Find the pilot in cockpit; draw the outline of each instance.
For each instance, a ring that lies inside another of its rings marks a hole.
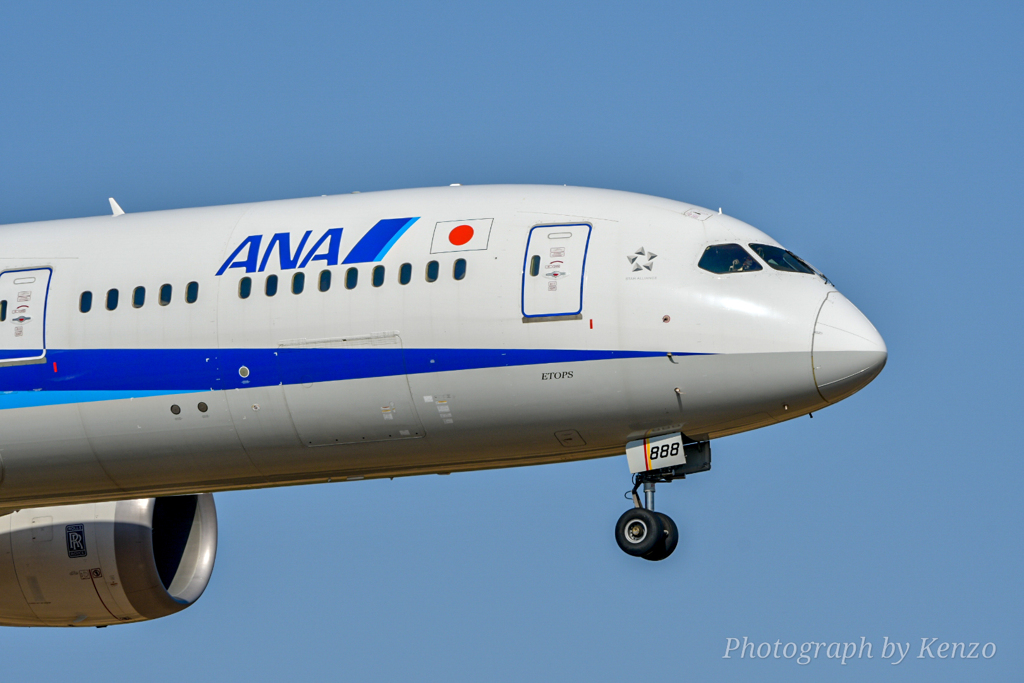
[[[729,272],[743,272],[752,270],[754,266],[753,260],[748,255],[742,263],[739,259],[734,259],[729,269]]]

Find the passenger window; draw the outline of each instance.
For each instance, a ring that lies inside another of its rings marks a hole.
[[[194,281],[189,283],[186,287],[186,303],[192,304],[196,302],[198,298],[199,286],[197,282]]]
[[[760,244],[750,244],[750,246],[758,255],[774,269],[781,271],[814,274],[815,271],[806,264],[793,253],[775,246]]]
[[[277,292],[278,288],[278,275],[270,275],[266,277],[265,288],[265,292],[266,296],[271,297],[275,296]]]
[[[140,308],[144,305],[145,301],[145,287],[136,287],[133,292],[132,303],[133,308]]]
[[[172,294],[172,286],[169,284],[165,284],[161,286],[159,294],[159,305],[163,306],[167,306],[171,302]]]
[[[411,280],[412,274],[412,267],[410,263],[405,263],[400,267],[399,280],[400,284],[405,285],[409,284]]]
[[[439,265],[437,261],[431,261],[427,264],[426,271],[426,282],[433,282],[437,280],[439,272]]]
[[[5,321],[7,316],[7,301],[3,299],[0,303],[0,321]],[[87,312],[88,308],[86,308],[81,312]],[[88,293],[83,293],[83,302],[85,295]],[[90,296],[90,307],[91,305],[91,294]]]
[[[739,272],[749,272],[762,270],[761,266],[738,244],[726,244],[722,245],[715,245],[707,247],[698,264],[700,268],[713,273],[720,274]]]
[[[251,278],[247,277],[242,277],[239,282],[238,294],[240,299],[247,299],[251,295],[252,283]]]
[[[385,270],[384,266],[375,266],[372,272],[372,283],[374,287],[380,287],[384,282],[385,274]]]
[[[304,289],[304,282],[305,276],[303,272],[298,272],[293,275],[292,282],[292,293],[297,295],[301,293]]]
[[[466,260],[460,258],[455,261],[453,269],[453,276],[455,280],[460,280],[464,279],[466,272],[467,267]]]
[[[80,301],[80,311],[85,314],[91,310],[92,302],[92,293],[89,291],[85,291],[81,294]],[[4,320],[6,317],[6,301],[3,300],[0,320]]]
[[[329,290],[331,285],[331,270],[325,270],[320,273],[319,278],[319,283],[318,285],[319,291],[324,292]]]
[[[536,255],[531,258],[529,271],[531,276],[536,276],[539,274],[540,264],[541,259],[539,255]]]
[[[345,284],[346,288],[350,290],[356,288],[358,281],[358,269],[354,267],[347,269]]]
[[[110,289],[107,294],[106,303],[106,309],[112,311],[116,309],[118,305],[119,293],[117,289]]]

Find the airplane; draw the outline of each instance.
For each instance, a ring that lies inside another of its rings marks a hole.
[[[625,553],[655,562],[670,556],[679,539],[672,519],[654,509],[655,485],[711,469],[710,441],[811,414],[847,398],[874,380],[888,360],[885,342],[870,321],[818,270],[763,232],[724,213],[669,199],[604,189],[526,185],[452,186],[126,214],[111,198],[112,215],[0,226],[4,246],[0,274],[0,624],[14,626],[104,626],[164,617],[193,605],[209,583],[218,544],[214,491],[471,471],[625,455],[632,482],[631,505],[616,524],[615,539]]]

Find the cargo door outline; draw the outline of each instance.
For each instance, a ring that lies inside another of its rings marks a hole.
[[[389,360],[390,367],[401,371],[377,376],[362,376],[354,378],[321,378],[308,371],[286,379],[282,388],[293,426],[303,445],[307,447],[338,446],[422,438],[425,432],[413,399],[408,379],[402,341],[397,332],[380,332],[370,334],[320,339],[282,340],[278,346],[278,361],[282,366],[282,379],[291,374],[285,368],[287,354],[306,351],[326,351],[325,358],[348,352],[368,356],[367,360],[372,363],[375,355]]]
[[[524,322],[581,316],[586,276],[586,265],[592,228],[590,223],[574,223],[570,224],[546,224],[534,226],[529,233],[525,250],[522,275],[521,308]],[[563,283],[571,285],[575,297],[571,299],[565,296],[566,289],[559,295],[551,296]],[[530,267],[532,257],[539,257],[538,271],[535,275]],[[569,236],[563,240],[545,238],[563,233]],[[582,230],[586,230],[585,238],[580,234]],[[578,279],[578,285],[574,284],[573,279]],[[557,281],[562,277],[566,278],[561,282]]]
[[[52,279],[52,268],[48,267],[11,269],[0,272],[0,300],[6,301],[5,319],[0,322],[0,367],[44,363],[46,358],[46,326],[49,286]],[[28,282],[18,282],[21,280],[32,280]]]

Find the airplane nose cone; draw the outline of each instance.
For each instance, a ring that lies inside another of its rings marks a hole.
[[[868,384],[880,373],[887,361],[887,349],[883,339],[867,317],[839,292],[830,292],[821,307],[816,321],[812,345],[812,362],[815,380],[820,394],[828,403],[835,403],[853,394]]]

